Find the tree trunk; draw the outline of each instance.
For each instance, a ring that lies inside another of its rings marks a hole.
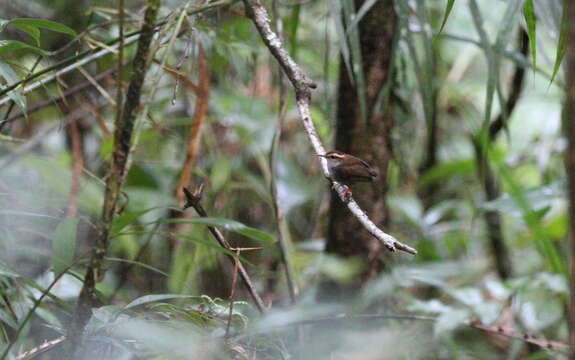
[[[385,227],[388,220],[388,211],[385,200],[385,195],[388,187],[387,172],[391,154],[390,132],[393,124],[393,114],[389,100],[385,110],[374,109],[377,99],[390,75],[392,64],[392,50],[396,34],[397,18],[394,9],[394,1],[379,1],[367,12],[358,25],[363,70],[365,79],[365,93],[367,114],[364,121],[361,114],[361,109],[356,87],[352,81],[343,61],[340,61],[335,149],[352,154],[366,161],[378,169],[379,175],[374,184],[357,185],[353,186],[353,196],[369,215],[376,225]],[[352,287],[358,287],[375,276],[383,270],[382,253],[386,251],[381,243],[366,231],[337,197],[332,195],[327,244],[326,252],[346,258],[361,257],[365,266]],[[356,12],[363,4],[364,0],[355,0]]]
[[[563,129],[567,144],[565,151],[565,167],[567,178],[567,182],[569,213],[569,234],[570,256],[570,283],[569,324],[569,341],[572,346],[570,359],[575,359],[575,351],[573,347],[575,343],[575,22],[571,21],[567,21],[566,32],[566,51],[565,55],[566,83],[565,94],[566,92],[563,117]],[[575,2],[566,0],[567,2],[565,9],[567,12],[565,19],[575,19]]]

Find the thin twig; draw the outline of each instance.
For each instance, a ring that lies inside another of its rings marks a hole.
[[[297,106],[307,134],[316,153],[320,155],[325,154],[325,149],[319,138],[311,117],[310,105],[311,97],[311,90],[317,85],[308,77],[304,73],[287,52],[278,36],[271,30],[269,16],[265,8],[256,0],[243,0],[248,17],[252,20],[259,32],[264,43],[279,63],[294,88]],[[378,239],[391,251],[399,250],[414,254],[418,253],[415,249],[400,242],[392,236],[379,229],[353,199],[346,195],[345,188],[330,178],[326,160],[322,158],[321,163],[324,176],[329,179],[340,198],[354,215],[370,233]]]
[[[66,338],[65,336],[61,336],[57,338],[49,341],[45,341],[40,345],[21,353],[16,356],[15,360],[25,360],[36,356],[46,352],[52,349],[56,346],[62,343]]]
[[[81,175],[84,166],[82,146],[82,138],[80,134],[78,121],[80,119],[75,119],[70,122],[70,131],[72,154],[72,183],[70,189],[67,206],[66,217],[71,218],[76,217],[78,209],[78,198],[80,190]]]
[[[239,256],[240,258],[240,249],[236,249],[236,255],[233,274],[232,275],[232,286],[231,286],[229,299],[230,303],[229,308],[228,319],[226,329],[225,337],[228,338],[230,332],[232,320],[233,313],[234,299],[235,291],[237,284],[238,267],[240,263]]]
[[[297,295],[299,291],[297,285],[293,271],[293,266],[290,255],[290,236],[288,227],[279,201],[277,181],[277,160],[282,130],[285,120],[287,111],[286,90],[283,80],[283,75],[280,68],[278,72],[279,92],[279,107],[275,133],[272,142],[269,161],[270,171],[270,190],[272,198],[277,227],[279,249],[284,267],[287,285],[291,303],[295,304]],[[276,22],[276,28],[281,37],[282,29],[281,17],[275,14]],[[276,3],[275,0],[273,9],[276,10]]]
[[[52,71],[64,68],[72,63],[74,67],[74,61],[80,61],[86,57],[102,50],[99,46],[98,48],[88,50],[65,59],[55,64],[29,76],[25,79],[19,81],[9,85],[0,90],[0,96],[5,95],[11,91],[29,81],[37,78]],[[192,15],[197,14],[214,9],[233,4],[236,0],[221,0],[219,1],[215,1],[204,5],[194,6],[190,6],[191,9],[188,11],[188,15]],[[125,39],[141,34],[142,29],[124,35]],[[167,23],[167,19],[157,23],[154,27],[155,30],[159,29]],[[110,47],[121,40],[119,38],[115,38],[105,44],[106,46]],[[5,97],[0,100],[0,106],[11,99],[9,97]],[[72,43],[71,41],[68,45]]]
[[[26,110],[26,114],[23,112],[15,114],[0,123],[0,127],[5,124],[16,120],[25,116],[36,112],[44,108],[53,104],[62,102],[62,96],[55,96],[40,103],[34,105],[27,109]],[[83,91],[90,88],[95,85],[90,81],[86,81],[69,89],[63,93],[63,98],[68,98],[73,95]],[[117,68],[112,68],[103,72],[92,77],[96,81],[100,81],[114,74],[117,70]]]
[[[267,308],[258,293],[255,285],[241,262],[237,263],[239,273],[247,288],[259,311],[262,313],[266,312]],[[193,207],[200,217],[208,217],[207,213],[200,203],[203,190],[203,185],[201,185],[191,192],[186,188],[183,189],[186,197],[187,202],[184,208]],[[223,248],[228,250],[232,249],[230,245],[219,230],[212,226],[208,226],[209,231]],[[236,265],[236,256],[227,255],[234,266]]]
[[[116,122],[122,117],[123,107],[123,86],[122,75],[124,52],[124,0],[118,0],[119,41],[118,48],[117,76],[116,111]]]
[[[208,110],[210,90],[210,72],[206,55],[204,50],[200,45],[198,57],[198,66],[199,78],[197,86],[191,88],[188,84],[193,82],[186,78],[182,79],[184,84],[188,91],[194,91],[196,96],[195,108],[189,132],[189,136],[186,149],[186,156],[178,183],[177,194],[178,206],[182,205],[184,198],[183,188],[189,183],[192,171],[197,161],[201,143],[201,136],[204,122],[207,116]]]
[[[67,66],[52,74],[25,87],[22,91],[23,95],[47,84],[61,76],[82,66],[97,59],[109,54],[111,50],[107,49],[102,49],[102,50],[95,52],[89,56],[85,56],[78,61]],[[138,40],[140,36],[134,36],[127,40],[126,45],[132,44]],[[11,100],[9,96],[0,99],[0,106]],[[119,45],[113,45],[109,48],[116,49]]]

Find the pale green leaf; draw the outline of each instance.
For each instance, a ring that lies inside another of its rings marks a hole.
[[[451,12],[455,2],[455,0],[448,0],[447,3],[445,13],[442,22],[439,32],[440,33],[441,33],[444,27]]]
[[[72,263],[74,259],[76,245],[78,218],[66,218],[60,222],[60,223],[57,227],[53,236],[52,247],[52,266],[55,274],[59,274],[66,270]]]

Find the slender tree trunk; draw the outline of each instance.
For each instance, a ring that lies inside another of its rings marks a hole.
[[[566,93],[563,117],[563,129],[567,144],[565,151],[565,167],[567,178],[568,201],[569,207],[569,233],[570,255],[570,287],[569,320],[569,341],[572,346],[572,352],[570,358],[575,359],[575,322],[575,22],[568,20],[566,30],[566,52],[564,65],[566,70]],[[565,19],[575,19],[575,2],[569,0],[565,0],[567,3],[565,9],[567,12]]]
[[[358,25],[362,60],[361,64],[365,78],[365,94],[367,112],[365,122],[361,115],[361,109],[356,87],[357,82],[352,81],[343,61],[340,61],[335,149],[358,156],[377,168],[379,176],[373,184],[357,185],[353,187],[353,196],[367,212],[375,223],[384,227],[388,220],[388,211],[385,200],[387,188],[387,171],[391,156],[390,133],[393,123],[391,100],[384,112],[373,108],[389,76],[392,63],[392,51],[397,25],[397,18],[394,9],[394,1],[379,1],[366,13]],[[382,254],[385,250],[380,242],[366,231],[354,217],[350,215],[346,207],[336,196],[332,196],[327,245],[327,252],[346,258],[362,257],[365,267],[353,286],[360,286],[383,270]],[[355,0],[356,10],[361,8],[365,0]],[[332,289],[326,287],[326,295],[332,297],[329,293]]]
[[[147,60],[151,43],[153,38],[155,21],[160,5],[160,0],[148,0],[142,27],[142,33],[138,41],[138,46],[132,67],[132,73],[128,90],[125,96],[124,107],[120,117],[116,119],[114,135],[114,149],[106,186],[102,216],[102,229],[94,244],[74,316],[71,333],[72,345],[77,346],[81,336],[80,336],[91,315],[91,307],[96,305],[98,301],[96,294],[96,283],[103,279],[103,265],[108,250],[111,225],[116,215],[117,203],[123,188],[128,169],[128,160],[131,150],[134,125],[140,104],[140,99],[148,66]]]

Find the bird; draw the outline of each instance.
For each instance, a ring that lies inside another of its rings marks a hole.
[[[334,150],[326,153],[316,155],[326,159],[330,176],[332,180],[345,185],[345,196],[348,200],[351,196],[350,184],[351,185],[358,182],[372,182],[377,178],[378,174],[376,169],[363,160],[352,155],[339,151]]]

